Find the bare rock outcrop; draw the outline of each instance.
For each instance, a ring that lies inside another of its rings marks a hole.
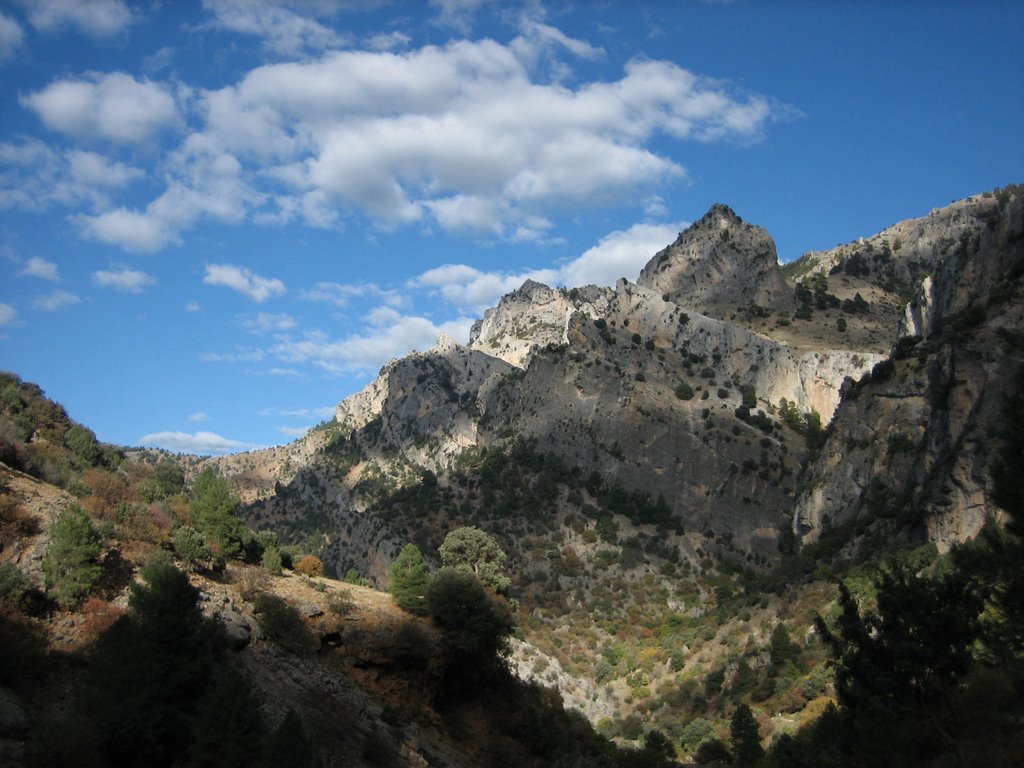
[[[637,283],[667,297],[675,302],[713,315],[725,308],[755,304],[762,307],[781,307],[790,304],[792,292],[786,283],[779,266],[774,241],[763,228],[746,223],[728,206],[715,204],[702,218],[680,234],[675,242],[654,256],[643,269]]]

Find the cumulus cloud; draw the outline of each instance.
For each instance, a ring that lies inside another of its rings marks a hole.
[[[259,303],[264,301],[274,295],[279,295],[286,292],[286,287],[281,280],[274,278],[267,278],[257,275],[247,268],[228,264],[206,265],[206,275],[203,280],[203,284],[224,286],[232,289]]]
[[[94,152],[78,150],[71,150],[66,155],[69,166],[70,175],[73,180],[83,185],[116,188],[124,187],[133,181],[144,178],[145,172],[141,169],[115,161]]]
[[[518,273],[484,272],[468,265],[450,264],[429,270],[410,282],[411,286],[430,290],[443,296],[448,302],[478,313],[495,304],[501,296],[518,288],[528,279],[551,285],[558,284],[560,278],[559,271],[552,269],[532,270]]]
[[[20,0],[21,5],[26,7],[29,22],[35,29],[48,32],[70,27],[96,38],[113,36],[126,29],[132,23],[132,15],[124,0],[46,0],[42,2],[35,0]]]
[[[23,269],[17,273],[21,276],[35,277],[53,282],[59,281],[59,275],[58,266],[54,263],[39,257],[32,257],[28,261]]]
[[[17,315],[17,310],[10,305],[2,302],[0,302],[0,326],[12,325],[16,321]]]
[[[169,86],[118,72],[63,79],[20,99],[51,129],[73,137],[136,145],[183,125],[186,103],[191,130],[176,150],[164,156],[158,170],[167,185],[148,205],[113,205],[64,190],[67,201],[89,200],[96,212],[74,218],[85,237],[134,251],[155,251],[181,241],[181,234],[205,218],[233,224],[248,220],[272,227],[298,221],[317,228],[341,229],[349,218],[365,219],[384,230],[410,226],[515,242],[557,242],[556,216],[604,205],[645,205],[668,183],[686,180],[686,169],[655,140],[755,142],[770,121],[789,112],[769,99],[693,73],[667,61],[631,60],[617,78],[579,81],[570,70],[574,63],[602,57],[604,51],[539,20],[524,18],[513,41],[461,40],[410,49],[402,36],[373,40],[363,49],[336,50],[318,20],[345,10],[342,1],[292,2],[206,0],[212,26],[258,35],[289,55],[321,49],[318,57],[257,66],[232,84],[179,97]],[[98,155],[82,153],[65,158],[65,175],[82,190],[89,178],[106,180],[91,187],[101,193],[141,178],[141,171]],[[0,204],[29,206],[39,197],[18,186],[27,170],[7,185],[0,177]],[[448,0],[438,3],[442,18],[466,18],[480,3]]]
[[[200,355],[200,359],[206,362],[260,362],[264,359],[266,355],[264,351],[259,349],[244,347],[238,347],[235,352],[227,353],[204,353]]]
[[[0,62],[11,59],[22,45],[24,38],[24,33],[17,21],[0,12]]]
[[[605,236],[594,246],[561,267],[559,283],[569,287],[591,284],[613,286],[621,276],[635,282],[641,270],[655,254],[673,242],[686,224],[665,224],[637,223],[627,230],[615,231]]]
[[[247,210],[261,199],[261,195],[253,190],[243,176],[243,169],[237,158],[221,149],[201,134],[191,134],[179,149],[169,155],[166,161],[170,180],[166,191],[141,210],[130,210],[123,207],[94,216],[80,215],[75,220],[88,237],[133,251],[151,252],[180,241],[180,232],[193,226],[200,220],[206,218],[237,224],[244,218]]]
[[[58,289],[45,296],[37,296],[33,301],[33,307],[46,311],[57,311],[66,307],[80,303],[81,299],[76,295],[70,292]]]
[[[82,78],[56,81],[40,91],[21,97],[20,104],[36,113],[45,125],[52,130],[77,138],[98,138],[120,143],[137,143],[145,141],[164,129],[179,125],[180,118],[174,97],[166,87],[148,80],[140,81],[125,73],[115,72],[110,74],[92,73]]]
[[[93,282],[102,287],[108,287],[119,291],[138,294],[156,283],[156,279],[142,271],[122,267],[117,269],[96,271],[92,276]]]
[[[345,307],[354,299],[360,299],[371,298],[383,301],[387,305],[397,307],[406,303],[405,297],[398,291],[391,289],[382,289],[379,285],[372,283],[345,284],[333,282],[318,282],[314,288],[300,292],[301,299],[311,301],[328,303],[340,308]]]
[[[297,321],[289,315],[283,313],[277,314],[260,312],[253,315],[244,316],[238,319],[243,327],[255,333],[281,332],[294,329],[297,325]]]
[[[258,0],[203,0],[203,8],[214,16],[207,27],[260,37],[266,48],[279,54],[293,56],[299,55],[308,50],[321,50],[331,47],[338,47],[351,42],[349,36],[341,35],[309,15],[297,13],[287,7],[287,3]],[[306,10],[317,10],[306,6]]]
[[[169,242],[177,241],[177,234],[158,218],[142,212],[134,211],[122,207],[96,216],[80,215],[74,219],[87,237],[109,244],[117,245],[129,251],[142,252],[154,252],[166,246]]]
[[[390,359],[402,356],[413,350],[424,350],[434,345],[442,331],[463,342],[467,341],[472,319],[464,317],[437,325],[426,317],[402,314],[390,307],[378,307],[365,318],[366,322],[361,331],[339,339],[332,339],[325,333],[316,331],[308,332],[297,338],[282,337],[270,352],[284,361],[295,363],[308,363],[334,373],[361,372],[373,372]]]
[[[191,422],[206,422],[209,418],[208,414],[200,411],[188,415],[187,419]]]
[[[438,294],[455,306],[477,313],[496,304],[500,297],[518,288],[528,279],[549,285],[571,287],[592,284],[611,286],[622,276],[634,281],[642,268],[652,256],[674,240],[684,225],[670,224],[638,223],[628,229],[610,233],[581,255],[555,268],[511,272],[483,271],[465,264],[448,264],[427,271],[409,282],[409,286]]]
[[[177,452],[202,455],[221,454],[251,450],[261,447],[257,445],[223,437],[213,432],[197,432],[193,434],[177,431],[163,431],[148,434],[140,437],[138,441],[139,445],[146,447],[157,447]]]
[[[23,139],[19,144],[0,142],[0,208],[20,208],[35,212],[43,211],[54,205],[72,206],[86,205],[96,208],[108,207],[112,192],[145,175],[142,170],[107,158],[97,153],[77,150],[58,151],[38,139]]]

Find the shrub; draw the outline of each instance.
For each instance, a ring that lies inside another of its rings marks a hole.
[[[205,543],[203,536],[196,530],[189,526],[179,526],[172,535],[172,544],[176,554],[188,571],[196,571],[203,563],[212,560],[212,553]]]
[[[269,573],[273,575],[280,575],[283,567],[281,554],[279,548],[271,546],[264,549],[261,559],[261,566]]]
[[[302,558],[295,566],[296,571],[311,578],[322,576],[324,572],[324,564],[320,559],[314,555],[310,554]]]
[[[414,613],[426,612],[426,594],[431,580],[421,553],[416,544],[408,543],[403,548],[399,556],[392,565],[390,571],[391,582],[389,590],[395,601],[400,607]]]
[[[261,626],[267,637],[281,647],[297,655],[305,655],[313,652],[313,639],[305,622],[297,610],[280,597],[263,592],[256,598],[255,609],[261,618]]]
[[[24,594],[26,585],[25,578],[19,569],[12,563],[1,563],[0,568],[0,604],[15,606],[20,602]]]
[[[52,591],[57,602],[65,609],[71,608],[98,584],[102,569],[98,562],[101,549],[99,536],[90,519],[80,508],[72,507],[60,514],[50,529],[50,542],[43,560],[42,567],[47,589]]]

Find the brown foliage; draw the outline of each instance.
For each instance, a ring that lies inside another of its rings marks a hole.
[[[109,471],[98,469],[90,469],[83,472],[82,481],[90,490],[91,494],[82,501],[82,505],[94,515],[102,519],[110,520],[114,519],[118,506],[128,501],[130,497],[130,491],[127,481],[118,475]]]
[[[123,613],[119,608],[95,595],[89,598],[84,604],[82,610],[84,620],[83,628],[87,641],[91,642],[108,630]]]
[[[311,554],[306,556],[295,565],[295,570],[309,577],[318,577],[323,575],[324,571],[324,566],[322,561],[314,555]]]

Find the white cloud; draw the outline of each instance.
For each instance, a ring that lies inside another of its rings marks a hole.
[[[262,38],[266,48],[282,55],[297,56],[308,50],[318,50],[345,45],[350,39],[325,26],[314,18],[290,10],[285,3],[262,0],[203,0],[203,8],[213,14],[214,18],[207,26],[242,34],[252,35]]]
[[[21,27],[16,20],[0,12],[0,62],[12,59],[23,43],[24,37],[24,33]]]
[[[72,179],[83,185],[116,188],[122,187],[137,179],[144,178],[145,174],[143,170],[114,161],[94,152],[78,150],[72,150],[66,154]]]
[[[247,268],[228,264],[206,265],[206,275],[203,280],[203,284],[225,286],[241,293],[260,304],[271,296],[286,293],[286,287],[281,280],[274,278],[267,278],[257,275]]]
[[[316,408],[269,408],[263,409],[258,412],[260,416],[268,417],[269,416],[308,419],[315,418],[320,420],[332,418],[335,414],[336,406],[324,406]]]
[[[244,347],[238,347],[236,352],[228,353],[204,353],[200,355],[200,359],[206,362],[261,362],[265,357],[265,353],[263,350]]]
[[[410,282],[411,286],[427,289],[440,294],[450,303],[477,313],[496,304],[501,296],[518,288],[528,279],[551,285],[559,284],[560,276],[558,270],[548,269],[532,270],[516,273],[485,272],[466,265],[450,264],[429,270]]]
[[[411,225],[516,242],[559,242],[553,225],[557,214],[608,205],[650,205],[667,183],[686,179],[685,167],[653,142],[665,136],[677,141],[753,141],[787,109],[767,99],[697,75],[667,61],[632,60],[617,79],[578,81],[569,69],[574,62],[599,58],[604,51],[537,20],[525,19],[514,41],[462,40],[412,49],[380,50],[390,43],[379,39],[367,50],[328,50],[317,58],[262,65],[221,89],[191,91],[114,72],[61,80],[20,100],[50,128],[75,137],[134,144],[185,124],[179,105],[189,105],[194,130],[150,174],[166,179],[166,188],[146,205],[106,204],[107,194],[142,177],[141,170],[88,152],[57,159],[48,180],[68,178],[59,199],[46,183],[27,188],[24,162],[0,148],[0,175],[5,162],[15,169],[0,178],[0,206],[38,207],[43,200],[91,204],[95,212],[74,217],[84,236],[133,251],[154,251],[181,241],[182,234],[203,219],[277,226],[297,221],[316,228],[341,229],[348,217],[361,217],[386,230]],[[346,3],[208,0],[206,7],[218,27],[257,34],[291,52],[324,46],[316,19],[341,13]],[[464,18],[479,2],[440,2],[442,16]]]
[[[285,313],[277,314],[260,312],[255,314],[239,318],[241,325],[248,330],[257,333],[280,332],[294,329],[297,325],[296,320]]]
[[[112,288],[119,291],[131,293],[142,293],[144,289],[155,284],[156,279],[144,272],[123,267],[115,270],[103,270],[94,272],[92,276],[93,281],[99,286]]]
[[[175,431],[162,431],[141,436],[138,441],[139,445],[158,447],[177,452],[204,455],[238,452],[259,448],[260,446],[226,438],[212,432],[197,432],[193,434]]]
[[[329,303],[339,308],[347,306],[352,299],[371,298],[383,301],[387,305],[397,307],[406,304],[406,299],[399,291],[383,289],[375,283],[344,284],[333,282],[318,282],[313,289],[302,291],[299,296],[304,300]]]
[[[299,215],[315,226],[336,226],[336,211],[363,214],[385,228],[434,221],[446,230],[538,240],[551,226],[548,216],[557,209],[647,201],[667,181],[687,177],[681,164],[647,147],[658,134],[681,140],[755,140],[781,109],[766,99],[696,75],[666,61],[632,60],[619,80],[587,82],[575,88],[541,81],[532,70],[539,47],[553,48],[578,59],[599,57],[602,51],[539,22],[524,22],[522,36],[506,46],[492,40],[460,41],[395,53],[369,50],[329,52],[317,60],[266,65],[252,70],[234,86],[204,93],[205,137],[245,162],[258,162],[265,177],[293,191],[269,198],[279,208],[258,214],[263,223],[284,223]],[[312,206],[304,196],[317,193]]]
[[[672,223],[668,224],[638,223],[626,230],[612,232],[601,239],[599,243],[579,256],[554,269],[542,269],[513,272],[486,272],[465,264],[448,264],[424,272],[407,284],[412,288],[424,289],[441,296],[447,301],[463,310],[479,314],[485,309],[495,305],[502,296],[517,289],[528,279],[549,285],[570,287],[591,284],[611,286],[622,276],[633,281],[653,255],[675,240],[678,233],[685,225]]]
[[[97,38],[107,37],[117,34],[125,29],[131,24],[132,18],[131,12],[123,0],[34,0],[21,0],[21,4],[27,7],[28,20],[36,29],[47,32],[70,27]]]
[[[187,420],[191,422],[206,422],[209,418],[208,414],[200,411],[188,415]]]
[[[185,311],[191,313],[201,312],[202,308],[198,301],[191,301],[186,304]]]
[[[149,139],[162,130],[180,125],[180,118],[174,98],[164,86],[147,80],[139,81],[127,74],[115,72],[107,74],[92,73],[81,79],[56,81],[42,90],[20,98],[20,103],[35,112],[49,129],[78,138],[98,138],[120,143],[139,143]]]
[[[177,240],[177,235],[158,218],[122,207],[96,216],[79,215],[75,220],[87,236],[98,241],[119,246],[129,251],[142,252],[154,252]]]
[[[59,281],[59,277],[58,266],[54,263],[39,257],[32,257],[28,261],[23,269],[19,271],[19,275],[39,278],[53,282]]]
[[[13,324],[17,317],[17,310],[8,304],[0,302],[0,326],[4,326]]]
[[[411,38],[406,34],[399,31],[393,31],[388,33],[381,33],[371,36],[367,41],[368,46],[372,49],[378,51],[390,51],[407,47],[411,42]]]
[[[119,162],[112,161],[96,153],[74,150],[58,152],[40,140],[24,138],[20,144],[0,143],[0,208],[13,207],[37,212],[46,210],[52,205],[77,206],[84,204],[99,209],[109,206],[109,196],[112,191],[144,175],[141,170]]]
[[[295,369],[287,368],[273,367],[268,370],[267,373],[272,376],[290,377],[301,378],[305,378],[305,374]]]
[[[300,427],[290,427],[282,426],[277,428],[278,432],[288,437],[297,438],[304,436],[312,426]]]
[[[472,318],[463,317],[437,325],[425,317],[404,315],[389,307],[379,307],[368,315],[363,330],[341,339],[332,339],[322,332],[309,332],[297,339],[283,336],[270,352],[285,361],[295,363],[309,363],[335,373],[374,371],[390,359],[402,356],[413,350],[424,350],[434,345],[442,331],[463,342],[467,341]]]
[[[76,295],[67,291],[58,289],[45,296],[37,296],[33,301],[33,307],[46,311],[55,311],[80,303],[81,299]]]
[[[562,266],[560,270],[560,284],[570,287],[591,284],[613,286],[621,276],[635,282],[641,270],[655,254],[673,242],[686,224],[660,224],[638,223],[626,230],[613,232],[602,238],[600,242],[575,259]]]
[[[430,0],[430,4],[439,8],[440,12],[437,21],[439,25],[452,28],[464,34],[468,34],[472,25],[472,18],[475,12],[488,2],[493,2],[493,0]]]
[[[180,240],[179,232],[192,226],[203,217],[236,224],[244,218],[248,208],[261,200],[261,195],[253,190],[243,178],[242,166],[234,156],[224,151],[203,134],[192,134],[167,160],[170,181],[166,190],[142,211],[121,208],[95,216],[79,216],[75,219],[87,236],[133,251],[154,251]]]

